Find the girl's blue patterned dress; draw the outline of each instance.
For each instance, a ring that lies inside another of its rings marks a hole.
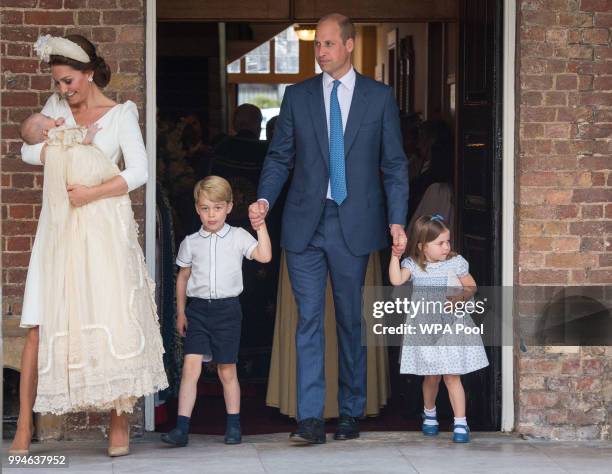
[[[413,318],[408,318],[407,322],[416,328],[416,335],[404,335],[400,367],[400,373],[422,375],[467,374],[489,365],[480,335],[468,335],[456,330],[458,323],[468,327],[475,327],[472,319],[468,314],[460,318],[455,314],[431,310],[432,305],[429,310],[416,312]],[[403,259],[401,266],[411,271],[411,280],[413,284],[412,300],[445,303],[455,281],[469,273],[469,263],[462,257],[458,255],[442,262],[428,263],[424,272],[412,258]],[[438,323],[451,330],[445,334],[426,334],[420,325]]]

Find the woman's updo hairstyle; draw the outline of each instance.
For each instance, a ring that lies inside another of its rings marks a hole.
[[[87,39],[80,35],[69,35],[64,38],[81,47],[85,53],[89,56],[91,62],[85,63],[59,55],[51,55],[49,62],[50,66],[57,65],[65,65],[82,72],[93,71],[93,81],[99,88],[103,88],[110,82],[111,76],[111,72],[109,67],[103,58],[97,55],[95,46]]]

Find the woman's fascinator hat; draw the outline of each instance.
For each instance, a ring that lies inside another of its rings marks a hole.
[[[51,55],[58,55],[84,63],[89,63],[91,60],[85,51],[77,44],[63,37],[54,37],[48,34],[49,35],[41,35],[34,45],[34,49],[41,60],[49,63]]]

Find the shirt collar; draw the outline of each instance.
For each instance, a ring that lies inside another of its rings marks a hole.
[[[226,222],[223,227],[217,232],[216,233],[219,237],[223,238],[227,235],[231,228]],[[202,226],[199,231],[199,233],[202,237],[206,238],[210,237],[212,233],[208,231],[206,231]]]
[[[355,85],[356,79],[356,74],[354,69],[351,65],[351,67],[347,73],[339,79],[343,86],[347,87],[351,91],[353,90]],[[325,72],[323,74],[323,85],[325,89],[329,88],[333,85],[334,79],[332,76]]]

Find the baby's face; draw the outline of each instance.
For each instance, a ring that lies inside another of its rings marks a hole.
[[[39,142],[46,140],[48,133],[48,131],[56,126],[54,119],[41,114],[40,114],[36,116],[36,118],[31,124],[31,133],[35,134],[37,139],[36,141]]]
[[[51,129],[56,127],[55,122],[55,120],[50,117],[49,117],[42,115],[38,122],[40,127],[42,128],[44,134],[46,135],[46,131],[47,132]]]
[[[40,143],[46,140],[48,131],[56,126],[55,121],[51,118],[39,113],[31,116],[22,124],[21,135],[25,142],[29,144],[33,144]]]

